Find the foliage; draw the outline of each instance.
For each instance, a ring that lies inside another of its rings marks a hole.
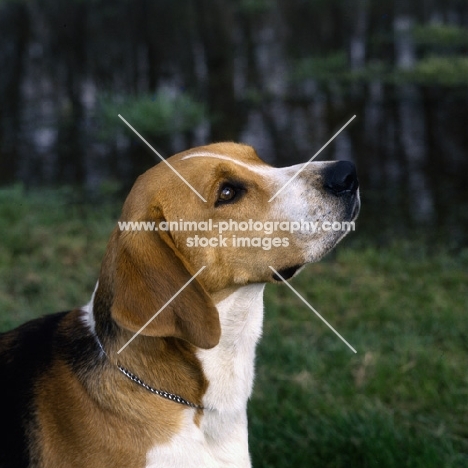
[[[440,24],[428,24],[424,25],[418,25],[414,27],[412,33],[414,41],[417,45],[437,47],[437,48],[448,47],[453,47],[468,46],[468,32],[466,28],[464,28],[452,25]]]
[[[310,78],[316,79],[320,81],[338,80],[343,79],[350,74],[350,72],[347,58],[344,52],[340,52],[332,53],[327,55],[308,57],[298,61],[293,73],[293,79],[298,80]]]
[[[435,86],[468,86],[468,57],[464,56],[452,57],[440,57],[434,56],[421,59],[412,70],[397,73],[395,76],[397,82],[411,82],[422,85]]]
[[[274,4],[273,0],[241,0],[239,3],[239,10],[250,15],[255,15],[267,12],[274,8]]]
[[[110,95],[102,96],[97,116],[100,127],[100,134],[103,139],[112,139],[115,135],[116,124],[120,125],[118,115],[120,114],[134,127],[141,133],[145,135],[162,136],[167,136],[192,130],[207,118],[206,107],[186,93],[167,93],[161,92],[154,95],[144,94],[135,96],[129,95]]]
[[[466,317],[466,298],[468,294],[468,250],[452,255],[441,249],[427,249],[419,240],[377,247],[368,241],[352,248],[353,239],[347,239],[324,261],[307,267],[291,284],[359,351],[355,356],[286,286],[267,286],[264,338],[259,346],[256,383],[249,409],[250,443],[254,467],[310,467],[416,468],[463,467],[468,466],[468,444],[466,422],[468,417],[466,360],[468,328]],[[66,310],[86,303],[92,293],[107,240],[117,218],[121,202],[96,205],[80,203],[72,189],[26,193],[19,187],[0,190],[0,218],[3,240],[0,246],[0,329],[10,328],[30,318],[58,310]]]
[[[313,79],[323,84],[332,83],[348,86],[354,83],[365,83],[377,80],[389,84],[411,84],[448,87],[459,86],[468,86],[468,58],[463,52],[468,46],[468,31],[464,28],[451,25],[437,24],[415,25],[411,32],[411,38],[406,39],[421,49],[413,68],[408,70],[402,70],[382,56],[369,57],[367,63],[362,67],[355,70],[351,69],[346,54],[342,51],[331,52],[326,55],[305,57],[295,63],[291,76],[293,81],[300,81],[306,79]],[[394,47],[395,35],[382,33],[370,39],[370,43],[381,45],[385,40],[387,46]]]
[[[338,53],[323,57],[310,57],[298,62],[292,75],[292,81],[300,81],[306,79],[313,79],[323,84],[336,83],[346,87],[353,83],[366,83],[374,81],[380,81],[384,83],[397,85],[412,84],[449,87],[460,86],[468,86],[468,56],[455,56],[447,57],[431,56],[423,58],[417,61],[414,67],[408,70],[402,70],[378,61],[372,62],[358,70],[351,70],[347,64],[344,54]]]

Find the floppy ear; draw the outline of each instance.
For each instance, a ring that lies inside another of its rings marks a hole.
[[[189,271],[182,261],[182,257],[166,233],[163,240],[158,232],[121,232],[117,241],[114,265],[114,295],[111,311],[112,316],[119,325],[133,332],[137,332],[163,307],[165,308],[142,330],[141,335],[181,338],[200,348],[208,349],[218,345],[221,333],[218,311],[208,294],[196,278],[175,297],[178,292],[193,276],[196,272]]]

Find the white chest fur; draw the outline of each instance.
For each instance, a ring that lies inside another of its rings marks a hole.
[[[201,361],[204,372],[209,382],[209,386],[203,401],[205,407],[222,413],[240,410],[244,410],[252,389],[254,374],[255,349],[262,332],[263,318],[263,296],[264,284],[255,284],[242,287],[227,297],[216,305],[219,312],[222,332],[220,342],[215,348],[208,350],[200,350],[197,355]]]
[[[246,468],[251,466],[248,448],[247,417],[247,402],[252,390],[254,375],[255,347],[262,333],[263,315],[263,284],[255,284],[242,287],[215,305],[219,312],[222,332],[219,344],[211,350],[199,350],[197,354],[209,383],[208,388],[203,400],[204,411],[200,427],[195,425],[192,410],[188,411],[183,431],[179,434],[166,446],[156,446],[148,454],[146,467],[225,468]]]

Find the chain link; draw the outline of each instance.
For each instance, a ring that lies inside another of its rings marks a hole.
[[[161,390],[156,389],[152,387],[147,384],[134,374],[129,371],[118,363],[117,364],[118,369],[127,377],[131,380],[144,388],[152,393],[174,402],[188,406],[192,408],[197,409],[203,410],[204,407],[193,403],[186,400],[178,395],[174,394]],[[98,345],[105,356],[108,357],[106,352],[97,335],[95,337]]]
[[[127,377],[134,382],[138,384],[144,388],[152,393],[172,401],[197,409],[205,409],[201,406],[193,403],[186,400],[178,395],[174,394],[161,390],[156,389],[150,386],[143,381],[138,377],[123,367],[119,364],[117,364],[118,369]]]

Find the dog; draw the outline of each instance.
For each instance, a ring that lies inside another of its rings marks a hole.
[[[249,453],[246,406],[253,386],[255,349],[262,332],[264,285],[290,279],[306,264],[318,261],[344,237],[346,231],[326,229],[286,229],[295,222],[329,223],[354,220],[360,208],[358,181],[353,163],[344,161],[316,162],[277,169],[261,161],[251,146],[233,143],[217,143],[182,152],[153,167],[137,179],[124,204],[120,220],[111,235],[91,301],[85,307],[38,318],[0,336],[1,417],[0,468],[211,468],[252,466]],[[187,221],[198,226],[198,231],[179,229]],[[270,240],[260,226],[269,226],[275,237]]]

